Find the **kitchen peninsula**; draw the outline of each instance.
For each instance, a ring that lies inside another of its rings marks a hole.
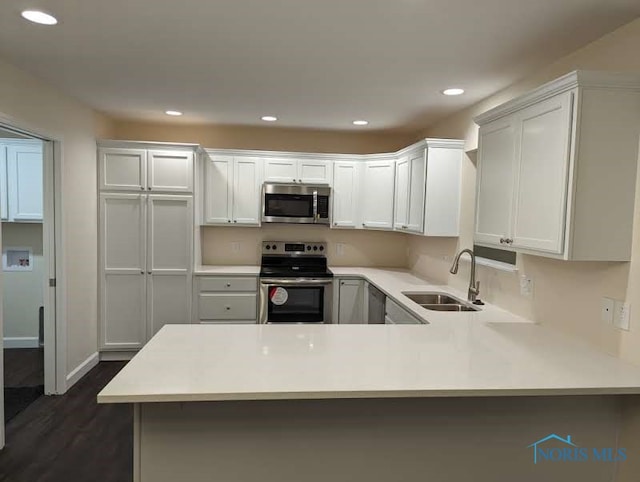
[[[616,465],[602,463],[534,465],[530,444],[551,433],[570,434],[584,446],[614,447],[625,440],[624,406],[627,395],[640,394],[640,370],[545,327],[517,317],[489,304],[482,311],[463,313],[429,313],[404,296],[402,292],[456,291],[430,284],[402,271],[347,268],[349,276],[358,273],[426,323],[419,325],[166,325],[99,394],[99,403],[135,403],[135,481],[143,482],[223,480],[227,481],[424,480],[440,480],[443,473],[451,480],[562,480],[601,481],[609,478]],[[471,458],[483,466],[480,476],[477,465],[461,463]]]

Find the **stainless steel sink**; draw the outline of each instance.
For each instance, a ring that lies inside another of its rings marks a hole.
[[[479,309],[471,306],[459,304],[423,304],[421,306],[429,310],[438,311],[454,312],[458,312],[479,311]]]
[[[461,300],[459,300],[448,295],[443,293],[421,293],[417,294],[407,293],[403,293],[411,300],[421,305],[441,305],[458,304],[462,304]]]
[[[426,309],[434,311],[451,312],[469,312],[478,311],[481,309],[466,303],[461,300],[444,293],[402,293],[407,297],[421,306]]]

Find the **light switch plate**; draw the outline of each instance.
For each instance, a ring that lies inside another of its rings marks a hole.
[[[614,310],[614,300],[610,298],[603,297],[601,301],[601,321],[609,325],[613,324]]]
[[[630,304],[620,301],[616,301],[614,305],[614,326],[622,330],[629,331],[630,327]]]
[[[343,256],[344,254],[344,249],[345,245],[342,243],[337,243],[336,246],[336,252],[337,256]]]
[[[521,295],[531,298],[533,295],[534,283],[532,278],[524,275],[520,279],[520,291]]]

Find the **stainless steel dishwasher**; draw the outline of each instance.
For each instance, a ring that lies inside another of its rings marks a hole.
[[[369,282],[368,285],[368,324],[385,324],[385,309],[386,295]]]

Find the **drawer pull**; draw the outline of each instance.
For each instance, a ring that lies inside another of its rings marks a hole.
[[[225,308],[228,312],[231,308],[230,306],[225,306]]]

